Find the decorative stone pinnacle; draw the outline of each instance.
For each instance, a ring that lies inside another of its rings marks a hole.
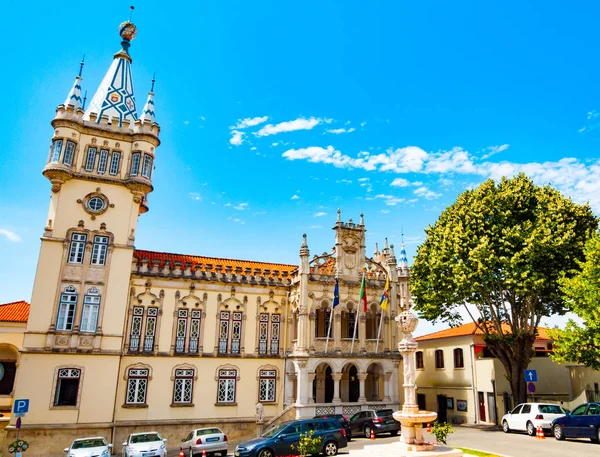
[[[305,232],[303,235],[303,239],[300,251],[300,255],[303,256],[307,256],[309,255],[309,251],[307,243],[307,236]]]
[[[340,223],[341,223],[341,209],[338,208],[337,213],[337,221],[335,222]]]
[[[360,215],[359,226],[364,226],[364,215],[361,211]]]

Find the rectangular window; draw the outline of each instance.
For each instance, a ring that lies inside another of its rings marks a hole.
[[[189,347],[188,351],[191,353],[199,353],[199,341],[201,325],[202,310],[192,310],[192,317],[190,325],[189,342]]]
[[[68,262],[73,263],[82,264],[85,250],[85,243],[87,239],[87,235],[74,233],[71,237],[71,241],[70,245]]]
[[[84,300],[80,327],[80,331],[85,332],[96,332],[101,296],[85,295]]]
[[[259,317],[259,354],[267,354],[268,335],[269,315],[265,313],[261,313]]]
[[[54,402],[54,406],[76,406],[79,388],[79,384],[82,370],[70,368],[60,368],[58,372]]]
[[[134,153],[133,153],[131,158],[130,175],[136,175],[139,173],[139,169],[141,154],[140,152],[136,152]]]
[[[98,167],[98,173],[103,175],[106,171],[108,161],[108,157],[109,151],[103,148],[100,152],[99,156]]]
[[[74,320],[76,307],[78,296],[76,293],[63,293],[60,297],[56,328],[58,330],[69,331],[73,330]]]
[[[149,370],[145,369],[130,369],[128,373],[128,380],[127,389],[126,404],[146,404],[146,397],[148,382]]]
[[[176,331],[175,352],[180,353],[185,352],[185,345],[187,325],[188,309],[179,309],[177,322]]]
[[[71,166],[73,165],[74,155],[75,155],[76,143],[75,143],[71,141],[67,141],[66,143],[65,152],[63,159],[63,163],[66,165]]]
[[[259,377],[259,401],[264,402],[275,402],[276,382],[276,370],[260,370]]]
[[[144,352],[152,352],[154,349],[154,344],[156,328],[158,312],[158,308],[147,308],[147,316],[145,333],[144,344]]]
[[[242,327],[242,312],[233,312],[232,317],[232,323],[231,346],[231,354],[239,354],[241,349],[240,347]]]
[[[59,162],[60,156],[62,150],[63,140],[61,139],[57,139],[53,141],[52,146],[50,162]]]
[[[97,148],[91,147],[89,147],[88,150],[84,170],[90,172],[94,170],[94,169],[96,158]]]
[[[113,151],[110,165],[109,174],[114,176],[118,173],[120,164],[121,153],[118,151]]]
[[[100,266],[105,265],[106,258],[108,246],[108,237],[104,236],[94,236],[94,240],[92,250],[91,260],[90,264]]]
[[[356,312],[348,312],[342,311],[342,324],[344,324],[341,330],[345,330],[345,335],[341,337],[349,339],[353,338],[354,334],[356,319]]]
[[[229,319],[230,313],[227,311],[220,311],[219,336],[219,342],[218,353],[224,354],[228,352],[229,326]]]
[[[173,402],[180,404],[191,404],[192,402],[194,371],[193,369],[179,369],[175,371],[175,376],[174,387]]]
[[[151,178],[152,169],[153,157],[148,154],[144,154],[143,162],[142,167],[142,173],[141,171],[142,176],[149,179]]]
[[[235,394],[236,386],[237,370],[219,370],[218,387],[218,394],[217,403],[231,403],[235,402]]]
[[[271,351],[270,351],[272,355],[278,355],[279,353],[280,326],[280,314],[272,314],[271,317]]]
[[[459,348],[455,349],[454,350],[454,368],[464,368],[464,365],[463,350]]]
[[[421,351],[417,351],[416,354],[416,369],[424,369],[424,363],[423,352]]]
[[[435,368],[438,369],[443,369],[444,367],[444,363],[443,350],[436,350],[435,353]]]
[[[133,310],[132,320],[130,334],[129,351],[135,352],[139,351],[141,334],[143,319],[144,307],[134,307]]]

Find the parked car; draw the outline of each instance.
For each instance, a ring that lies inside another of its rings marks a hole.
[[[336,455],[339,448],[348,447],[344,429],[336,419],[310,419],[305,420],[289,421],[273,427],[257,438],[241,443],[235,448],[234,457],[268,457],[287,456],[293,454],[299,454],[297,447],[299,443],[301,433],[306,433],[313,430],[315,437],[322,437],[320,452],[329,457]]]
[[[530,436],[535,436],[538,425],[542,427],[544,431],[551,431],[553,419],[554,420],[567,414],[561,406],[553,404],[537,403],[526,403],[518,405],[502,417],[501,422],[503,430],[506,434],[512,431],[525,431]]]
[[[552,425],[552,430],[554,435],[557,440],[563,440],[566,438],[589,438],[595,442],[600,443],[600,403],[594,402],[580,405],[567,415],[563,417],[555,419]]]
[[[202,451],[206,451],[207,456],[218,453],[222,456],[226,456],[228,447],[228,438],[219,428],[214,427],[210,428],[204,428],[191,431],[187,437],[183,439],[181,447],[186,455],[189,457],[193,457],[196,455],[202,455]]]
[[[375,436],[382,433],[389,433],[393,436],[395,436],[399,433],[400,427],[400,423],[393,418],[393,409],[383,409],[375,411],[361,411],[353,415],[350,420],[350,427],[352,432],[352,436],[357,436],[363,433],[365,437],[370,438],[372,430]]]
[[[329,415],[318,415],[313,418],[318,419],[334,419],[338,420],[346,432],[347,441],[351,441],[352,435],[350,426],[348,418],[343,414],[331,414]]]
[[[123,457],[167,457],[167,452],[166,445],[167,439],[163,439],[158,432],[146,432],[144,433],[136,433],[130,434],[126,442],[123,443],[122,454]]]
[[[90,457],[94,456],[103,457],[109,457],[113,446],[107,443],[103,437],[90,437],[88,438],[79,438],[74,440],[71,444],[69,448],[65,448],[64,451],[68,457]]]

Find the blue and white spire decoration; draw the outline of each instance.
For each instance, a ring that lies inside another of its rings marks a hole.
[[[151,90],[148,95],[148,97],[143,109],[142,114],[140,118],[143,123],[155,123],[154,101],[153,96],[154,98],[154,90],[155,76],[153,76]]]
[[[401,248],[400,256],[399,267],[404,269],[404,268],[408,269],[409,268],[407,256],[405,248],[404,241],[402,241]]]
[[[107,116],[110,122],[114,118],[118,118],[119,126],[122,126],[124,119],[132,123],[137,119],[133,83],[131,73],[131,58],[128,52],[131,40],[135,38],[137,29],[133,23],[126,21],[119,26],[119,32],[122,39],[122,49],[114,55],[114,60],[84,114],[84,119],[89,120],[91,112],[97,114],[97,123],[101,121],[102,116]]]
[[[66,107],[69,105],[73,106],[75,110],[81,109],[82,107],[81,85],[82,77],[81,77],[84,64],[85,55],[80,64],[80,68],[78,76],[77,76],[73,85],[65,100],[64,105]]]

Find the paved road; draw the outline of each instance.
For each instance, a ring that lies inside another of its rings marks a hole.
[[[465,427],[456,427],[454,433],[449,436],[449,446],[455,446],[476,449],[511,457],[565,457],[569,456],[586,457],[598,457],[600,453],[600,445],[587,440],[574,440],[558,441],[548,435],[545,440],[538,440],[523,434],[513,433],[505,434],[500,430],[494,430]],[[340,455],[351,455],[353,450],[362,449],[373,444],[378,445],[397,441],[399,437],[380,436],[375,441],[362,438],[353,439],[346,448],[340,449]],[[169,457],[178,457],[178,450],[169,450]],[[235,446],[231,446],[228,457],[232,457]],[[434,441],[433,437],[426,434],[426,441]]]

